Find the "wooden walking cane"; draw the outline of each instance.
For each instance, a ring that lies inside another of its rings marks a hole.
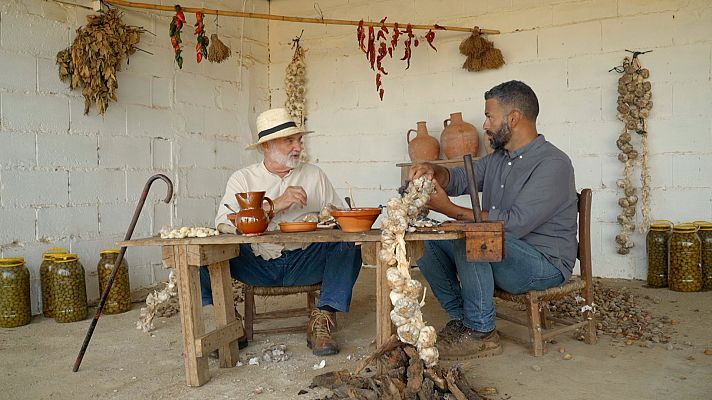
[[[77,372],[80,366],[98,321],[101,315],[116,275],[119,269],[127,247],[121,247],[119,254],[114,264],[115,266],[110,276],[106,287],[103,292],[94,317],[84,339],[82,346],[73,366],[73,372]],[[173,185],[171,180],[166,176],[162,174],[156,174],[149,178],[144,187],[143,192],[135,210],[134,214],[125,236],[124,241],[130,240],[151,186],[155,180],[160,179],[167,183],[167,194],[164,200],[165,203],[169,203],[172,197],[173,191]]]

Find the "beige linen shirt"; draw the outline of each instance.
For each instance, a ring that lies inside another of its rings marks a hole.
[[[312,164],[301,163],[285,176],[281,177],[269,171],[262,161],[239,170],[232,174],[227,183],[225,193],[220,203],[215,220],[215,227],[222,223],[232,225],[227,216],[230,212],[223,204],[228,204],[236,210],[240,209],[235,197],[235,193],[251,191],[265,191],[267,197],[274,199],[282,195],[289,186],[301,186],[307,194],[307,204],[303,207],[294,205],[279,213],[275,214],[269,225],[268,230],[277,230],[280,222],[300,221],[308,213],[319,213],[328,203],[340,208],[344,206],[336,191],[326,175],[320,168]],[[255,254],[267,260],[277,258],[281,255],[282,250],[292,250],[303,247],[299,245],[267,244],[253,244],[252,248]]]

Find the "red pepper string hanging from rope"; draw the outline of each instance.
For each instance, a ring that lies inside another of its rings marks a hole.
[[[398,23],[394,23],[393,32],[391,33],[385,22],[388,17],[384,17],[380,22],[380,26],[377,32],[375,26],[368,26],[368,35],[367,37],[363,19],[359,22],[357,28],[357,39],[359,47],[365,54],[372,70],[376,71],[376,89],[382,101],[384,94],[384,90],[382,82],[382,77],[389,74],[383,65],[383,61],[386,56],[393,57],[393,51],[397,46],[401,36],[405,36],[404,45],[404,56],[400,59],[407,62],[406,69],[409,69],[412,52],[411,46],[416,47],[419,45],[419,41],[413,32],[412,24],[408,24],[405,30],[400,30]],[[437,51],[433,43],[435,36],[435,32],[431,29],[425,36],[430,47]],[[436,29],[440,26],[435,25]]]
[[[196,22],[194,26],[196,27],[194,33],[197,37],[196,50],[196,56],[197,64],[201,62],[203,58],[207,58],[207,49],[209,42],[209,40],[205,34],[202,12],[196,12]]]
[[[184,14],[180,6],[177,5],[175,6],[176,14],[172,19],[170,26],[169,32],[172,46],[174,50],[175,60],[178,65],[180,69],[182,69],[183,59],[181,55],[182,52],[181,47],[182,40],[180,34],[182,28],[186,21]]]

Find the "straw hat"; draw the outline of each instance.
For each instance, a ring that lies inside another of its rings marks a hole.
[[[307,134],[314,131],[306,131],[298,126],[285,108],[269,109],[263,112],[257,117],[256,122],[258,141],[248,146],[247,149],[255,149],[260,144],[272,140],[289,136],[296,134]]]

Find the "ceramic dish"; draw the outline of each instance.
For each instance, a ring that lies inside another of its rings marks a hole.
[[[365,232],[371,229],[372,226],[381,213],[381,208],[375,207],[373,208],[356,208],[348,209],[334,210],[330,213],[337,221],[343,232]]]
[[[307,232],[316,230],[317,226],[317,222],[284,222],[279,224],[279,229],[280,227],[281,232],[286,233],[303,232]]]

